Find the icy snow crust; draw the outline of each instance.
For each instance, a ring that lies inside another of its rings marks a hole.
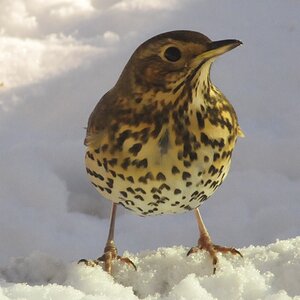
[[[77,300],[82,299],[144,299],[151,300],[162,299],[167,300],[220,299],[274,299],[278,300],[293,299],[300,299],[300,237],[293,239],[276,242],[265,247],[253,246],[241,250],[245,258],[220,255],[220,263],[216,274],[212,276],[212,267],[210,258],[205,251],[186,258],[187,248],[181,246],[168,248],[160,248],[156,251],[145,251],[136,255],[125,253],[138,265],[138,271],[134,271],[132,267],[119,263],[114,264],[114,279],[99,267],[92,268],[74,263],[66,263],[42,253],[34,253],[29,257],[13,259],[7,267],[0,269],[1,279],[0,299],[30,299],[34,300],[51,299]]]

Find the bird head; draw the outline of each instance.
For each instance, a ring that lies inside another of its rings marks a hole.
[[[212,41],[206,36],[198,32],[181,30],[183,31],[173,31],[160,34],[148,40],[139,46],[135,51],[124,69],[116,86],[126,83],[127,87],[122,87],[123,90],[127,90],[132,87],[136,90],[144,91],[152,90],[169,92],[180,84],[189,83],[193,80],[199,80],[200,77],[205,79],[209,78],[210,66],[214,59],[220,55],[242,44],[240,41],[232,39],[217,41]]]

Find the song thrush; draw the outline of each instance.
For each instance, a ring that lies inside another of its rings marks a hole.
[[[194,210],[200,233],[198,245],[189,251],[188,255],[202,249],[206,249],[212,258],[215,273],[217,260],[217,251],[242,255],[236,249],[223,247],[213,244],[203,222],[198,209],[199,205],[215,192],[228,174],[232,154],[237,137],[243,135],[238,123],[236,114],[232,106],[222,93],[210,81],[210,69],[213,61],[220,55],[240,45],[241,41],[233,40],[212,41],[201,33],[183,30],[163,33],[148,40],[138,47],[129,60],[115,86],[105,94],[96,106],[89,119],[85,143],[87,147],[85,160],[88,177],[99,193],[112,202],[111,224],[107,242],[103,256],[94,261],[80,260],[89,265],[104,263],[105,270],[111,273],[112,260],[119,259],[135,267],[131,260],[118,256],[114,241],[114,228],[117,203],[141,216],[179,213]]]

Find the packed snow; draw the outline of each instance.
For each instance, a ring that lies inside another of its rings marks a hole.
[[[259,299],[300,299],[300,229],[300,169],[299,100],[300,66],[299,55],[300,37],[300,2],[295,0],[250,1],[184,0],[147,1],[139,0],[2,0],[0,12],[0,167],[0,299]],[[212,275],[211,260],[205,252],[186,258],[186,252],[199,238],[193,213],[167,216],[141,218],[119,209],[116,228],[116,242],[120,253],[126,252],[139,268],[137,272],[126,266],[115,264],[114,279],[99,268],[89,268],[75,263],[82,258],[95,258],[101,255],[107,235],[110,203],[101,198],[87,180],[83,161],[85,128],[89,114],[103,93],[112,87],[129,57],[138,45],[155,34],[176,29],[188,29],[202,32],[215,40],[233,38],[242,40],[245,45],[228,53],[216,61],[212,70],[212,79],[231,101],[237,112],[241,126],[247,137],[238,141],[230,174],[216,194],[201,206],[202,217],[215,243],[240,248],[245,258],[221,256],[216,275]]]

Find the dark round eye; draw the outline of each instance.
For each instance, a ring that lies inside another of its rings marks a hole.
[[[177,48],[172,46],[168,48],[167,48],[164,53],[165,58],[170,61],[173,62],[174,62],[178,61],[181,57],[181,51]]]

